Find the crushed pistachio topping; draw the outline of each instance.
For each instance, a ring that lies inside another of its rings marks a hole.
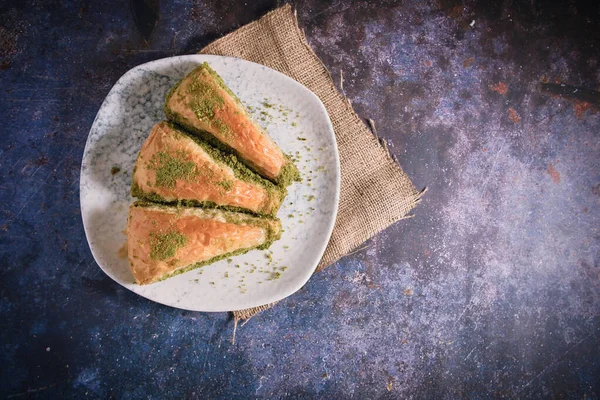
[[[216,118],[213,122],[214,125],[223,136],[227,138],[231,137],[232,133],[232,129],[221,120]]]
[[[155,153],[148,164],[148,168],[155,170],[156,178],[155,182],[156,186],[161,187],[174,188],[177,180],[185,180],[189,181],[195,178],[198,173],[196,166],[194,162],[186,159],[186,153],[180,150],[173,154],[162,151]]]
[[[163,261],[175,256],[177,249],[178,249],[186,245],[187,239],[183,234],[173,229],[165,233],[151,232],[149,236],[150,240],[150,248],[151,246],[150,258],[154,260]]]
[[[203,81],[199,79],[195,79],[188,87],[188,94],[190,94],[190,100],[189,105],[198,119],[208,123],[214,118],[215,112],[216,109],[222,107],[224,103],[223,99],[215,88],[207,82]]]
[[[226,191],[230,191],[233,187],[234,183],[232,182],[234,181],[225,180],[221,181],[215,182],[215,185],[222,187]]]
[[[282,274],[280,273],[282,272],[274,272],[270,275],[272,276],[267,280],[276,280],[280,278]]]

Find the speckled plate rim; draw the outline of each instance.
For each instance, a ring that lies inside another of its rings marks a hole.
[[[87,242],[94,259],[103,272],[117,283],[136,294],[154,302],[174,308],[192,311],[207,312],[227,312],[261,306],[282,300],[301,289],[312,276],[324,253],[331,237],[337,217],[340,197],[341,175],[340,161],[336,137],[330,117],[322,101],[310,90],[303,85],[289,77],[277,71],[257,63],[231,57],[208,55],[186,55],[159,59],[139,65],[129,70],[116,82],[108,93],[99,110],[90,128],[84,149],[80,171],[80,210]],[[81,178],[84,174],[84,169],[86,158],[91,142],[91,136],[98,117],[108,106],[108,99],[113,90],[121,83],[128,80],[138,69],[149,69],[156,64],[174,60],[193,61],[200,63],[205,61],[210,62],[215,59],[234,59],[244,63],[252,64],[267,70],[285,80],[299,90],[304,92],[306,96],[311,97],[321,110],[326,119],[329,137],[332,142],[334,151],[333,155],[335,166],[335,185],[332,214],[327,225],[326,240],[322,241],[316,249],[317,256],[313,265],[304,269],[305,273],[292,285],[288,285],[278,293],[265,298],[257,303],[249,302],[240,307],[234,309],[214,307],[207,309],[203,307],[191,307],[181,306],[157,299],[136,291],[120,282],[108,269],[103,266],[90,239],[90,233],[86,218]]]

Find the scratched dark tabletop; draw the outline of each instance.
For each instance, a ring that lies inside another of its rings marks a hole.
[[[542,1],[455,3],[451,0],[365,3],[296,1],[299,21],[310,43],[338,83],[343,70],[345,93],[361,117],[374,119],[379,134],[418,188],[429,187],[413,218],[399,222],[311,280],[299,292],[238,328],[236,344],[232,344],[233,323],[230,315],[187,312],[155,304],[124,289],[107,277],[94,262],[85,238],[79,208],[79,168],[88,131],[106,94],[121,75],[138,64],[165,57],[193,53],[214,39],[262,15],[277,5],[274,1],[161,2],[159,20],[146,43],[126,2],[0,1],[0,264],[2,268],[0,311],[0,391],[3,397],[90,398],[436,398],[537,397],[598,398],[600,394],[600,121],[596,91],[600,86],[600,6],[566,1],[554,6]],[[568,85],[560,96],[541,91],[544,82]],[[589,102],[578,100],[577,93],[588,92]]]

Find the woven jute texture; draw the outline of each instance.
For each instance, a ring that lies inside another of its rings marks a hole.
[[[200,53],[235,57],[258,63],[279,71],[304,85],[319,97],[327,109],[336,134],[341,170],[341,181],[340,200],[337,218],[331,238],[316,271],[319,271],[338,260],[377,233],[406,216],[419,200],[422,193],[417,190],[407,176],[352,108],[351,104],[336,88],[329,72],[309,46],[290,5],[285,5],[267,14],[260,19],[242,27],[205,47]],[[234,312],[235,321],[246,320],[274,305],[268,305]]]

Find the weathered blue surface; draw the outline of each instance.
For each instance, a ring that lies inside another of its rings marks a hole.
[[[219,35],[252,20],[274,6],[273,2],[202,3],[162,2],[161,18],[147,46],[136,29],[129,8],[119,2],[13,2],[0,3],[0,215],[1,315],[0,390],[3,396],[156,398],[315,397],[331,398],[468,397],[555,397],[598,398],[600,370],[600,165],[600,115],[596,107],[539,93],[539,81],[550,80],[598,90],[600,84],[598,7],[539,3],[457,6],[452,2],[366,5],[337,2],[298,1],[298,16],[310,42],[337,79],[344,71],[344,89],[360,116],[375,119],[380,134],[418,187],[430,187],[414,218],[400,222],[368,243],[368,247],[315,276],[300,292],[239,328],[235,346],[230,343],[233,325],[229,315],[192,313],[156,305],[119,287],[99,270],[87,247],[79,213],[78,174],[87,133],[100,104],[114,82],[131,67],[153,59],[194,52]]]

